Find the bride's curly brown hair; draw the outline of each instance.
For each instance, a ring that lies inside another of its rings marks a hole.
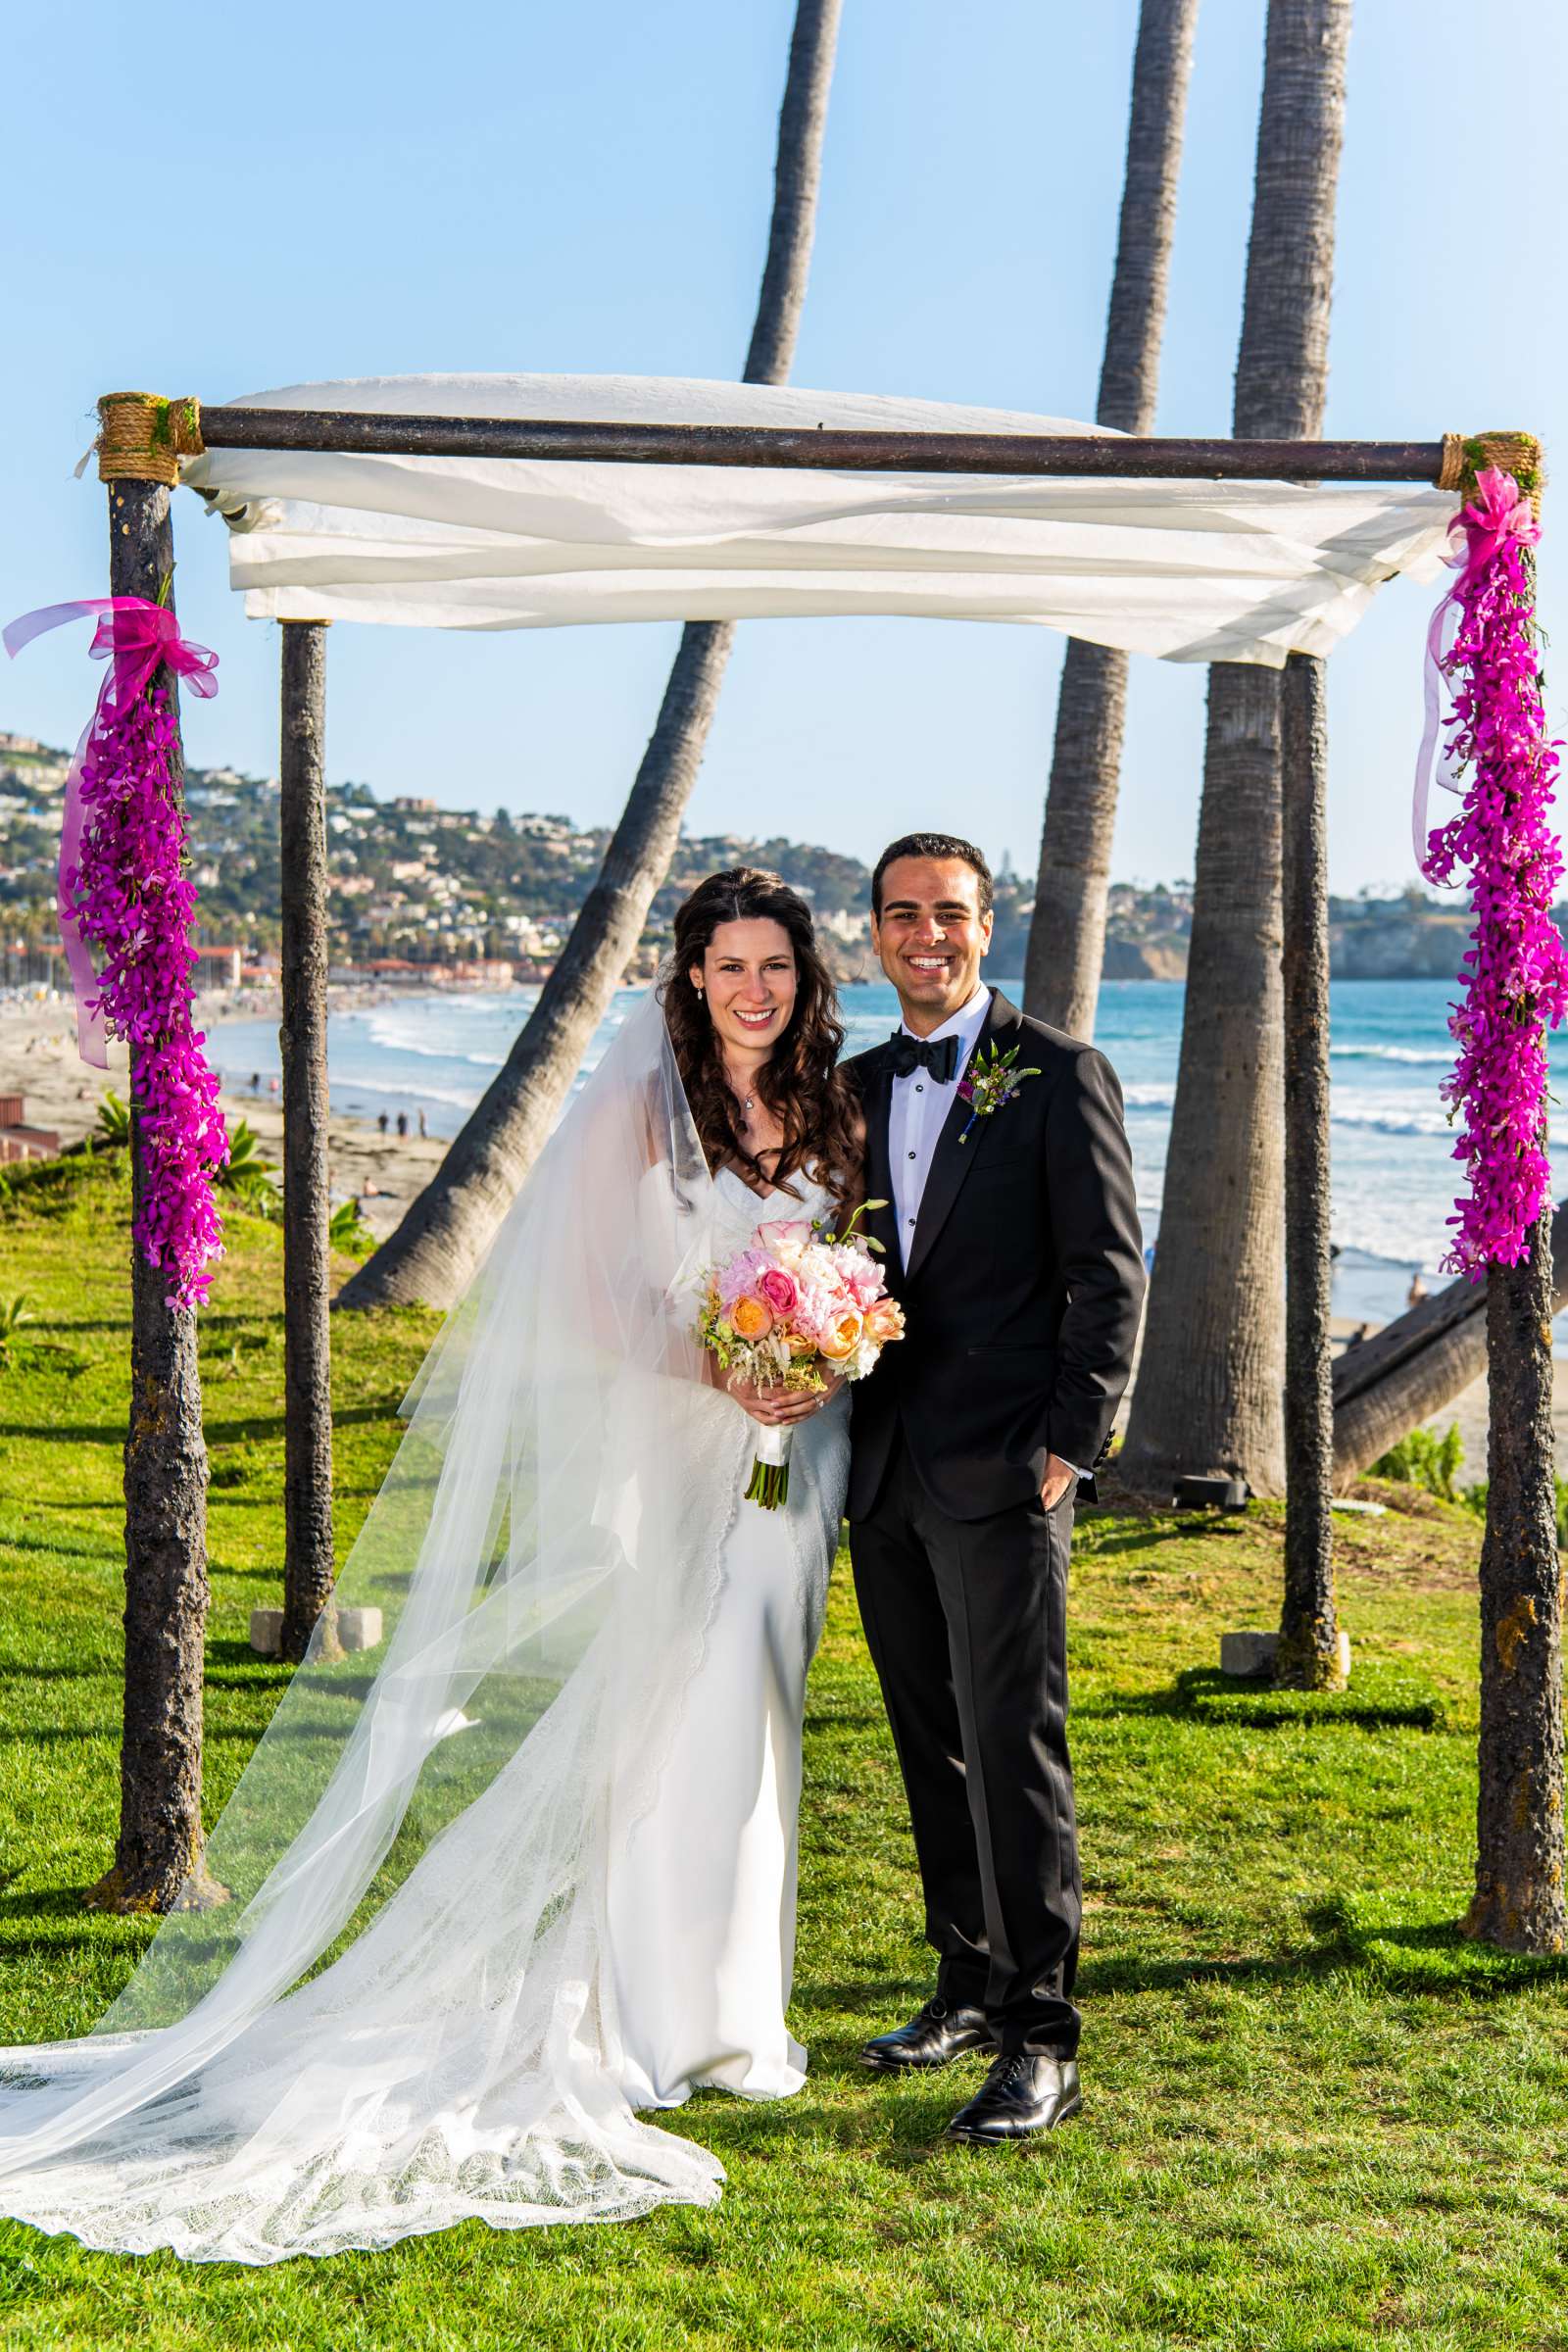
[[[841,1215],[863,1198],[863,1128],[857,1092],[837,1064],[845,1038],[833,983],[815,941],[813,921],[806,901],[771,871],[744,866],[710,875],[687,899],[674,916],[674,969],[665,988],[665,1015],[680,1076],[710,1170],[732,1163],[756,1186],[786,1186],[797,1171],[824,1186]],[[789,1024],[755,1080],[757,1092],[783,1132],[783,1144],[770,1176],[739,1138],[734,1121],[735,1105],[709,1007],[690,980],[719,926],[734,920],[773,920],[787,932],[796,962],[797,994]]]

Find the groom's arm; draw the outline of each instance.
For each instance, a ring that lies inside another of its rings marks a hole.
[[[1109,1436],[1117,1405],[1129,1378],[1146,1282],[1131,1158],[1124,1125],[1120,1085],[1109,1063],[1096,1051],[1084,1047],[1055,1086],[1047,1112],[1045,1147],[1047,1205],[1068,1298],[1057,1338],[1056,1369],[1047,1427],[1048,1446],[1057,1457],[1093,1469]]]

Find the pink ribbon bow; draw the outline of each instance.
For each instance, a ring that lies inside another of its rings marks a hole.
[[[1444,559],[1460,574],[1437,606],[1428,628],[1425,666],[1425,722],[1417,760],[1412,813],[1412,837],[1418,869],[1429,878],[1430,834],[1428,806],[1441,721],[1444,664],[1451,638],[1450,624],[1456,624],[1467,593],[1511,537],[1527,547],[1538,543],[1542,532],[1514,476],[1494,466],[1478,473],[1475,499],[1464,507],[1449,528],[1451,554]]]
[[[108,1067],[103,1014],[95,997],[96,978],[71,895],[84,827],[80,785],[86,749],[100,723],[140,696],[161,664],[187,680],[193,692],[204,699],[217,694],[217,653],[182,639],[174,611],[138,596],[73,601],[35,610],[6,624],[0,638],[12,659],[37,637],[72,620],[97,614],[97,627],[89,651],[92,659],[114,662],[103,682],[94,711],[76,747],[67,780],[57,881],[57,912],[76,1007],[78,1050],[82,1059],[100,1068]]]

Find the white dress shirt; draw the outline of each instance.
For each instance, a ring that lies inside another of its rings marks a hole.
[[[954,1079],[948,1084],[938,1083],[924,1066],[893,1079],[889,1118],[889,1156],[894,1205],[902,1258],[908,1263],[921,1204],[937,1142],[954,1102],[956,1089],[980,1038],[991,1004],[991,990],[983,984],[956,1013],[929,1034],[929,1043],[954,1035],[960,1041]],[[916,1035],[906,1022],[901,1024],[906,1035]],[[1082,1478],[1081,1470],[1069,1463],[1075,1477]]]
[[[922,1199],[936,1145],[954,1102],[956,1089],[981,1033],[990,1008],[991,991],[982,985],[959,1010],[931,1034],[929,1043],[956,1036],[959,1044],[954,1081],[945,1085],[937,1083],[930,1070],[923,1067],[893,1079],[889,1125],[889,1152],[893,1195],[902,1257],[907,1265]],[[906,1034],[915,1036],[906,1023],[901,1024]]]

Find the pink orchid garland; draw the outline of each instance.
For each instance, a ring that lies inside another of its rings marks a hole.
[[[1452,1156],[1464,1163],[1469,1188],[1447,1222],[1454,1230],[1443,1270],[1480,1279],[1489,1264],[1516,1265],[1527,1253],[1549,1188],[1544,1110],[1547,1076],[1546,1026],[1556,1027],[1568,1009],[1568,952],[1550,914],[1564,867],[1561,847],[1549,819],[1559,750],[1546,735],[1536,643],[1532,548],[1541,535],[1514,476],[1490,466],[1477,475],[1475,496],[1455,522],[1466,538],[1460,577],[1446,603],[1458,609],[1458,628],[1439,666],[1453,688],[1447,760],[1467,780],[1461,808],[1446,825],[1431,830],[1422,871],[1444,886],[1468,867],[1476,924],[1463,959],[1465,993],[1447,1025],[1460,1051],[1442,1094],[1463,1125]]]
[[[84,819],[78,860],[61,876],[80,936],[101,957],[95,1009],[129,1048],[132,1088],[145,1153],[144,1180],[133,1222],[133,1241],[169,1280],[168,1304],[182,1310],[205,1302],[211,1283],[210,1261],[221,1254],[221,1224],[213,1195],[212,1173],[228,1159],[229,1145],[218,1100],[220,1081],[202,1054],[203,1035],[192,1028],[192,976],[196,959],[189,936],[196,896],[186,871],[184,824],[169,759],[177,729],[166,688],[146,694],[103,696],[82,755],[80,792]]]

